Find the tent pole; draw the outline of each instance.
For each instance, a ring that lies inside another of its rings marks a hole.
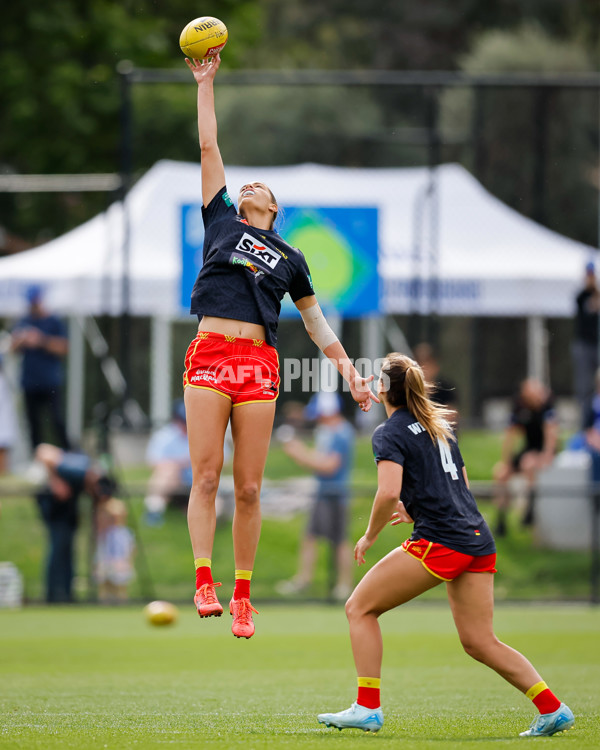
[[[120,347],[120,362],[125,381],[125,389],[121,405],[123,415],[125,415],[125,406],[130,395],[131,363],[131,275],[130,220],[127,199],[132,180],[132,164],[133,160],[132,135],[132,117],[131,84],[133,69],[133,64],[127,60],[122,60],[117,66],[117,71],[120,77],[121,108],[120,115],[120,165],[123,232],[122,258],[121,296]]]
[[[150,417],[152,425],[164,424],[169,421],[171,414],[171,374],[172,330],[171,320],[164,316],[156,316],[151,319],[151,382],[150,405]]]
[[[69,349],[67,367],[68,378],[67,399],[67,433],[71,442],[75,445],[80,445],[83,429],[83,416],[85,385],[85,353],[84,322],[80,316],[70,316],[68,321]]]
[[[473,173],[480,182],[485,182],[486,164],[485,160],[486,154],[484,141],[485,105],[484,98],[486,91],[481,85],[474,85],[472,88],[474,99],[471,126],[471,140],[473,145],[472,162]]]
[[[361,356],[365,356],[369,363],[368,368],[363,371],[362,367],[360,374],[364,376],[374,375],[377,380],[379,373],[375,365],[377,360],[384,357],[386,353],[384,337],[385,316],[376,313],[362,317],[360,321],[361,331],[361,344],[360,348]],[[382,419],[380,409],[378,409],[376,404],[372,404],[370,411],[360,416],[365,418],[361,421],[361,425],[371,429]],[[374,391],[375,384],[371,382],[371,387]]]
[[[534,102],[534,114],[533,118],[534,130],[534,141],[532,150],[534,157],[532,188],[532,219],[543,225],[547,224],[546,209],[546,194],[547,178],[546,159],[548,135],[548,114],[550,98],[553,92],[551,88],[538,88]]]
[[[433,87],[428,91],[427,104],[428,160],[429,176],[427,190],[427,200],[429,212],[428,241],[429,278],[428,287],[428,313],[425,322],[425,339],[437,347],[439,342],[440,285],[439,272],[439,203],[438,167],[441,161],[441,140],[439,128],[439,89]]]
[[[478,420],[481,412],[482,398],[481,375],[483,371],[483,351],[482,320],[476,315],[471,316],[470,345],[469,388],[468,394],[469,398],[469,416],[471,420]]]
[[[527,320],[527,375],[548,385],[550,378],[550,374],[546,365],[547,360],[546,356],[547,338],[544,318],[541,316],[530,316]]]

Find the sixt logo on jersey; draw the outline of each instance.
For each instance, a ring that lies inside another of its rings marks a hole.
[[[278,247],[278,251],[282,257],[286,260],[288,260],[289,259],[287,255],[279,248]],[[261,235],[262,238],[266,240],[266,237],[263,235]]]
[[[264,245],[261,245],[251,234],[244,233],[236,247],[237,250],[251,254],[271,268],[273,270],[281,258],[277,252]]]

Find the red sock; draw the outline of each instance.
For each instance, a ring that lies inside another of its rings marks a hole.
[[[560,702],[558,699],[547,686],[545,682],[541,681],[530,688],[526,693],[526,697],[530,698],[541,714],[554,713],[560,706]]]
[[[367,708],[374,709],[379,708],[381,704],[380,699],[380,678],[368,678],[358,677],[358,693],[357,702],[358,704]]]
[[[233,596],[234,601],[244,598],[250,599],[250,586],[252,571],[235,569],[235,584]]]
[[[203,585],[207,583],[213,584],[210,560],[206,558],[199,558],[195,560],[196,572],[196,591]]]

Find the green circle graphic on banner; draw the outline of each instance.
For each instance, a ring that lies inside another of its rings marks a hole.
[[[320,217],[314,217],[308,212],[303,212],[303,215],[286,234],[286,240],[292,245],[302,249],[310,269],[315,289],[321,297],[334,301],[342,297],[352,285],[353,279],[353,252],[345,237],[338,232],[332,227],[326,225]]]

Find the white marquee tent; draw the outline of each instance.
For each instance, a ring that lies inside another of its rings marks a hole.
[[[426,168],[352,169],[307,164],[294,166],[262,168],[231,167],[226,170],[232,194],[246,181],[263,180],[272,187],[281,205],[304,207],[370,206],[378,208],[379,264],[383,313],[427,312],[432,307],[426,280],[438,279],[436,309],[441,314],[497,316],[564,317],[573,315],[573,298],[582,280],[584,267],[594,254],[594,249],[554,233],[517,213],[492,196],[461,165],[441,165],[436,171],[436,202],[426,199],[432,173]],[[168,415],[170,389],[164,379],[164,350],[169,345],[168,320],[185,314],[180,304],[181,250],[181,205],[201,202],[200,164],[162,161],[147,172],[130,191],[127,201],[129,233],[129,311],[134,315],[153,316],[154,356],[151,412],[154,419]],[[116,202],[104,213],[43,246],[0,261],[0,316],[14,316],[23,312],[25,288],[33,282],[44,285],[48,307],[72,318],[102,314],[118,315],[122,312],[123,242],[124,224],[122,206]],[[81,422],[81,385],[70,389],[70,425],[75,434]],[[75,347],[72,340],[71,383],[81,369],[83,343]],[[437,249],[435,259],[429,253],[432,243]]]
[[[432,273],[439,279],[439,310],[440,314],[565,317],[573,314],[573,296],[582,279],[584,266],[595,250],[557,234],[516,213],[487,192],[466,170],[457,165],[442,165],[437,170],[438,211],[431,216],[432,204],[423,199],[431,176],[426,168],[354,169],[308,165],[264,168],[231,167],[226,171],[233,195],[245,181],[260,179],[272,186],[280,204],[298,206],[376,206],[379,210],[379,269],[383,284],[383,311],[401,313],[417,308],[427,311],[428,299],[422,288],[416,303],[410,294],[415,276],[427,281]],[[120,314],[122,300],[121,281],[123,270],[123,220],[121,206],[115,203],[108,211],[43,246],[0,261],[0,315],[18,315],[23,309],[23,289],[34,281],[44,285],[49,306],[65,314]],[[180,316],[181,236],[180,205],[200,201],[200,165],[162,160],[149,170],[130,191],[128,202],[130,233],[130,310],[133,315]],[[427,235],[434,221],[436,226],[438,257],[434,264],[428,255]],[[422,258],[414,258],[415,241],[422,235]]]

